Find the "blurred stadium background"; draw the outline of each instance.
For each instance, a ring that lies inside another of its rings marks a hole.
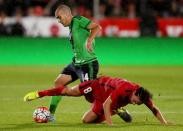
[[[159,37],[164,36],[179,37],[183,36],[183,31],[182,27],[183,23],[182,19],[183,15],[183,0],[12,0],[0,0],[0,35],[7,36],[29,36],[34,37],[39,36],[44,37],[48,37],[52,36],[57,37],[67,37],[68,33],[68,29],[63,27],[57,23],[56,19],[54,19],[54,12],[58,4],[63,3],[69,5],[72,9],[73,15],[82,15],[93,20],[95,20],[103,26],[103,30],[99,36],[131,37],[148,36],[157,36]]]
[[[125,130],[145,130],[178,130],[182,131],[183,127],[183,114],[182,110],[183,106],[183,98],[182,94],[183,90],[183,18],[183,0],[0,0],[0,99],[1,114],[0,125],[0,130],[55,130],[59,129],[66,130],[119,130],[125,128]],[[58,120],[56,123],[38,125],[33,123],[31,119],[33,110],[40,105],[48,106],[49,102],[49,98],[29,104],[23,102],[23,95],[29,91],[48,88],[52,86],[54,80],[62,68],[71,61],[72,53],[68,38],[69,30],[58,23],[54,16],[54,11],[59,3],[70,5],[74,15],[82,15],[99,23],[102,27],[102,31],[96,39],[96,51],[100,64],[100,74],[110,75],[116,77],[124,77],[138,83],[143,85],[153,92],[155,101],[165,115],[170,121],[175,122],[175,125],[166,127],[160,126],[150,113],[143,107],[135,107],[129,106],[128,108],[134,117],[134,124],[126,124],[116,117],[113,118],[116,124],[113,128],[109,128],[103,124],[98,126],[92,125],[82,125],[80,119],[82,115],[90,106],[81,98],[65,98],[61,103],[56,115]]]

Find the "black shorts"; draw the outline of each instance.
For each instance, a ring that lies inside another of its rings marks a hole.
[[[62,74],[71,75],[72,78],[72,82],[78,79],[79,78],[81,82],[91,80],[97,78],[97,74],[99,69],[99,64],[97,60],[96,60],[94,61],[93,61],[89,63],[78,66],[76,66],[72,63],[66,66],[61,73]]]

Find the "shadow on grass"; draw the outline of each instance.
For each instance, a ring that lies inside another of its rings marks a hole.
[[[74,123],[48,123],[44,124],[32,123],[14,124],[6,124],[2,126],[4,127],[0,127],[0,130],[23,130],[30,129],[34,130],[35,129],[39,129],[41,130],[43,128],[61,128],[59,127],[66,128],[85,128],[85,129],[89,128],[93,129],[92,128],[98,129],[102,128],[100,129],[110,128],[115,129],[120,128],[137,127],[142,127],[146,126],[147,128],[147,126],[151,127],[166,127],[164,126],[157,123],[144,123],[136,122],[134,123],[118,123],[110,127],[107,125],[103,123],[101,124],[90,124]],[[168,127],[182,127],[183,129],[183,124],[177,124],[175,125],[171,125],[165,126]]]

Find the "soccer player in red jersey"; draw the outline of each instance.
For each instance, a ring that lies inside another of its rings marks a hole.
[[[29,101],[46,96],[55,96],[59,95],[66,96],[75,96],[75,97],[84,95],[86,97],[90,97],[88,98],[94,99],[93,105],[91,109],[85,113],[82,119],[84,124],[85,123],[99,123],[105,120],[108,125],[112,125],[111,115],[113,115],[117,114],[117,110],[120,108],[125,106],[129,104],[135,104],[139,105],[144,104],[151,110],[154,115],[161,123],[162,124],[167,124],[167,122],[160,111],[154,104],[152,100],[152,96],[150,92],[139,85],[126,80],[127,79],[116,78],[112,78],[107,76],[103,76],[93,80],[87,81],[75,86],[71,88],[69,88],[62,86],[54,88],[47,90],[33,92],[29,93],[24,97],[24,101]]]

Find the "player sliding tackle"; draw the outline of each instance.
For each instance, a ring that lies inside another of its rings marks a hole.
[[[154,104],[152,100],[152,96],[150,92],[137,84],[135,84],[131,82],[124,79],[107,77],[108,76],[103,76],[91,81],[84,82],[71,88],[66,87],[62,86],[54,88],[47,90],[38,91],[29,93],[24,97],[24,101],[29,101],[46,96],[55,96],[59,95],[66,96],[75,96],[75,97],[84,95],[85,97],[89,97],[90,99],[94,99],[93,105],[91,109],[85,113],[82,119],[84,124],[85,123],[99,123],[105,120],[108,125],[112,125],[111,115],[115,115],[116,114],[118,109],[125,106],[129,104],[135,104],[139,105],[144,104],[151,110],[154,115],[161,123],[162,124],[167,124],[167,122],[160,111]]]

